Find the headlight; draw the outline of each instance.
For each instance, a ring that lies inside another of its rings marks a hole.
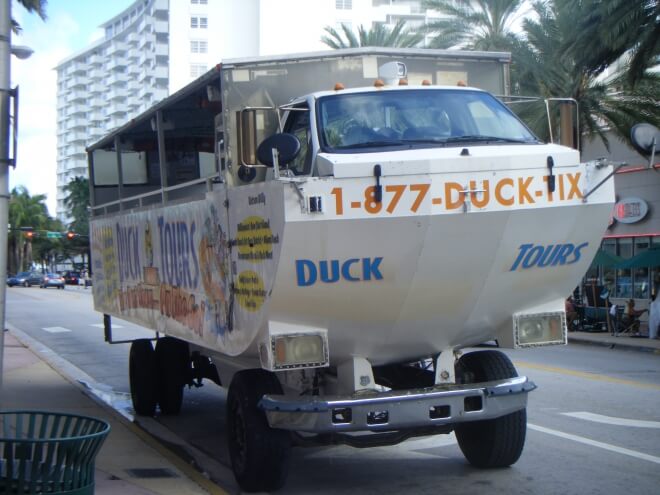
[[[328,355],[324,338],[320,335],[301,334],[297,335],[287,334],[289,335],[277,335],[271,337],[271,345],[273,356],[273,362],[275,369],[280,369],[310,367],[326,366],[328,362]]]
[[[524,314],[514,316],[515,347],[521,347],[556,344],[566,344],[566,331],[565,314],[562,312],[552,312],[554,313]]]

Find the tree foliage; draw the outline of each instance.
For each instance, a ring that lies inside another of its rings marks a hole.
[[[419,45],[423,39],[423,35],[418,33],[414,33],[404,27],[406,24],[404,20],[399,20],[394,27],[390,29],[382,24],[375,24],[372,29],[366,29],[361,25],[358,29],[357,36],[348,25],[342,23],[341,32],[327,25],[323,30],[328,34],[321,37],[321,41],[332,49],[351,48],[372,46],[377,47],[414,47]]]
[[[67,242],[67,247],[71,256],[77,254],[83,256],[83,266],[86,264],[85,257],[89,258],[90,251],[89,244],[89,179],[78,175],[63,188],[67,195],[64,200],[64,204],[68,210],[68,216],[72,219],[68,226],[70,230],[78,235]]]
[[[31,196],[25,187],[21,186],[13,189],[10,196],[8,217],[11,227],[8,238],[8,271],[17,272],[28,268],[32,263],[32,242],[25,237],[25,232],[20,228],[32,227],[35,231],[45,229],[50,218],[45,202],[47,196],[43,195]]]
[[[69,225],[70,230],[85,236],[89,235],[89,208],[90,204],[89,197],[89,182],[87,178],[78,175],[63,188],[67,195],[64,200],[64,204],[68,210],[69,216],[72,220]]]
[[[29,13],[36,13],[42,20],[46,20],[47,16],[46,11],[47,4],[47,0],[18,0],[18,3],[22,5]],[[13,19],[11,20],[13,32],[17,34],[21,32],[22,29],[18,22]],[[12,0],[5,0],[10,1]]]
[[[625,54],[628,58],[627,76],[629,84],[634,85],[643,79],[646,70],[660,63],[660,2],[656,0],[561,0],[557,2],[560,8],[570,8],[580,10],[580,28],[576,30],[574,40],[570,47],[571,52],[581,54],[587,64],[598,74]]]
[[[524,42],[517,42],[513,47],[514,64],[512,70],[513,92],[522,95],[533,95],[548,98],[568,97],[576,100],[579,107],[579,126],[581,133],[600,137],[609,149],[609,145],[605,130],[609,129],[628,142],[630,129],[635,123],[645,122],[660,126],[660,88],[658,76],[647,72],[640,77],[634,87],[625,76],[626,66],[608,77],[603,77],[603,71],[608,67],[609,53],[603,49],[601,57],[597,57],[592,51],[575,48],[581,36],[583,22],[588,24],[593,8],[597,8],[598,0],[573,1],[569,0],[536,1],[533,5],[535,16],[525,19],[523,26]],[[540,106],[535,110],[520,113],[541,137],[548,139],[548,128],[545,122],[545,109]]]
[[[524,1],[520,0],[426,0],[422,3],[426,8],[434,10],[443,14],[447,17],[428,23],[426,31],[435,35],[429,45],[433,48],[462,48],[474,50],[488,51],[509,50],[516,41],[516,37],[512,30],[514,23],[519,19]]]

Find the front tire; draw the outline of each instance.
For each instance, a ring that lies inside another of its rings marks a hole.
[[[495,419],[474,422],[462,423],[456,426],[455,431],[459,446],[465,457],[473,466],[481,468],[497,468],[510,466],[518,460],[523,450],[526,434],[526,408]],[[489,350],[469,353],[461,357],[456,366],[457,376],[462,377],[462,383],[475,383],[510,378],[518,376],[514,366],[506,355],[498,351]]]
[[[129,356],[129,377],[132,402],[136,414],[144,416],[154,416],[157,401],[158,379],[158,372],[155,352],[149,339],[138,339],[131,344]]]
[[[190,365],[189,348],[187,343],[178,339],[170,337],[164,337],[157,340],[155,352],[158,369],[158,403],[163,414],[170,415],[175,415],[180,412],[183,401],[183,392],[187,379]]]
[[[234,474],[241,488],[247,492],[272,491],[279,489],[285,484],[288,472],[288,464],[291,444],[288,432],[270,428],[264,412],[256,406],[264,394],[282,394],[281,385],[273,373],[258,369],[240,371],[235,375],[229,388],[227,399],[227,434],[229,451]]]

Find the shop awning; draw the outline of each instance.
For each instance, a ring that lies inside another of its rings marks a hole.
[[[608,268],[614,267],[620,264],[626,260],[616,255],[610,253],[606,251],[601,248],[597,252],[591,265],[601,265]]]
[[[631,258],[616,264],[616,268],[620,269],[650,267],[660,267],[660,248],[653,247]]]

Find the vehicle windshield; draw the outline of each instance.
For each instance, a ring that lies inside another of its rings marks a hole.
[[[402,91],[378,91],[362,93],[332,95],[320,98],[317,107],[321,146],[324,151],[343,152],[367,152],[381,147],[403,148],[443,146],[464,146],[468,144],[505,144],[514,143],[527,144],[540,142],[531,132],[505,105],[488,93],[477,91],[444,89],[430,90],[411,90]]]
[[[26,277],[30,275],[30,272],[21,272],[16,275],[17,279],[18,278]]]

